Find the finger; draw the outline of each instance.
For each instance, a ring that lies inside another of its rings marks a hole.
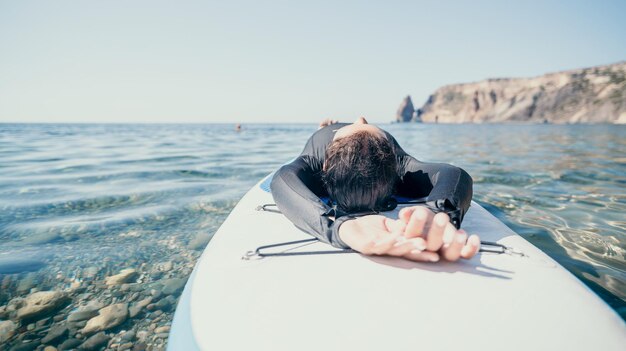
[[[459,230],[451,244],[446,248],[442,250],[442,255],[446,260],[451,261],[457,261],[461,255],[461,251],[465,245],[467,241],[467,234],[463,230]]]
[[[455,237],[457,232],[456,228],[452,225],[448,224],[444,230],[444,231],[442,239],[443,241],[442,248],[444,248],[450,245],[453,241]]]
[[[375,247],[377,254],[384,254],[396,256],[401,256],[402,252],[398,248],[398,244],[403,242],[407,240],[403,236],[405,225],[402,221],[398,220],[393,220],[389,218],[385,218],[384,223],[386,230],[390,232],[387,236],[388,237],[376,242],[378,245],[373,246]],[[389,243],[388,240],[390,240],[393,239],[393,242]],[[379,250],[385,250],[383,252]]]
[[[457,235],[457,229],[450,223],[448,223],[445,228],[442,237],[442,244],[441,249],[446,249],[452,244],[454,240]]]
[[[372,254],[379,255],[386,254],[393,246],[397,242],[397,238],[401,235],[401,231],[395,231],[397,232],[387,233],[381,238],[374,241],[372,246],[370,250]]]
[[[440,249],[443,244],[443,240],[444,230],[450,227],[456,230],[449,221],[449,217],[446,213],[440,212],[435,215],[432,221],[427,237],[427,250],[432,251],[436,251]]]
[[[480,247],[480,238],[476,235],[471,235],[467,241],[467,243],[462,249],[460,254],[462,258],[469,259],[471,258],[479,251]]]
[[[429,218],[432,214],[431,211],[423,207],[416,207],[413,211],[409,220],[406,227],[404,235],[408,238],[418,237],[423,235],[424,228]]]
[[[424,251],[426,247],[426,241],[422,238],[414,238],[408,239],[403,236],[399,236],[396,241],[392,248],[389,250],[389,254],[395,256],[403,256],[410,253],[412,251]]]
[[[397,235],[399,234],[403,234],[405,229],[406,225],[403,221],[399,220],[394,220],[390,218],[386,217],[384,220],[384,224],[387,231],[394,233]]]
[[[403,256],[403,257],[412,261],[421,262],[438,262],[440,258],[438,254],[435,252],[425,251],[413,250],[413,251]]]
[[[399,219],[407,223],[409,222],[410,218],[416,207],[405,207],[400,210],[398,215]]]

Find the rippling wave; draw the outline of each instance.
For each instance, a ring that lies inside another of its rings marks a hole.
[[[598,125],[594,126],[518,125],[426,125],[407,128],[393,125],[389,128],[403,146],[419,158],[429,161],[451,162],[466,169],[474,178],[474,198],[516,231],[546,252],[587,284],[625,318],[626,314],[626,219],[626,161],[626,126]]]
[[[236,133],[232,125],[0,125],[0,278],[3,288],[0,292],[0,305],[36,286],[42,289],[57,287],[89,275],[107,276],[123,267],[153,265],[166,260],[185,262],[178,274],[187,276],[206,241],[216,230],[242,195],[262,177],[299,153],[308,137],[316,128],[312,125],[247,125],[242,132]],[[467,170],[475,181],[475,199],[519,233],[549,254],[586,283],[622,315],[626,316],[626,139],[626,127],[615,126],[398,125],[384,125],[408,152],[424,161],[453,163]]]

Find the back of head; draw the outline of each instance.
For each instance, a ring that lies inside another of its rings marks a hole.
[[[397,179],[397,160],[392,144],[388,139],[366,132],[357,132],[351,135],[335,140],[326,150],[325,165],[322,177],[327,191],[330,197],[337,205],[340,210],[349,213],[373,210],[377,211],[386,209],[390,198],[393,193]]]

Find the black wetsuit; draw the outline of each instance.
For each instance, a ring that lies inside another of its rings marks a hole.
[[[340,240],[338,233],[339,226],[347,220],[352,219],[359,215],[346,215],[334,218],[338,214],[328,200],[323,200],[328,196],[321,179],[321,173],[327,147],[332,142],[335,131],[349,124],[341,123],[324,127],[313,134],[299,157],[290,163],[283,166],[276,172],[271,183],[271,189],[275,202],[281,211],[295,226],[325,242],[339,248],[349,247]],[[408,155],[398,144],[391,134],[384,132],[394,145],[398,166],[398,178],[394,195],[399,202],[410,199],[418,199],[435,212],[447,212],[455,226],[459,227],[464,215],[469,208],[472,196],[472,178],[462,169],[448,164],[436,163],[423,163]]]

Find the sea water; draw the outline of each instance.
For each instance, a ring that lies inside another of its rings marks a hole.
[[[23,326],[5,324],[0,344],[43,343],[51,328],[60,325],[67,329],[53,343],[83,343],[89,335],[80,335],[86,321],[69,316],[79,311],[89,315],[104,305],[122,304],[132,309],[119,325],[107,329],[103,339],[108,344],[140,343],[157,350],[164,346],[180,290],[207,242],[245,192],[263,177],[300,153],[309,135],[317,129],[314,124],[251,124],[236,132],[233,124],[181,125],[0,124],[0,321],[15,319],[16,310],[26,303],[21,300],[37,291],[65,291],[68,298],[32,321],[22,321]],[[406,151],[422,161],[451,163],[464,169],[474,178],[474,200],[571,271],[625,318],[626,305],[626,126],[602,125],[457,125],[386,124],[382,127],[392,133]],[[123,284],[107,284],[105,279],[125,269],[136,270]]]

